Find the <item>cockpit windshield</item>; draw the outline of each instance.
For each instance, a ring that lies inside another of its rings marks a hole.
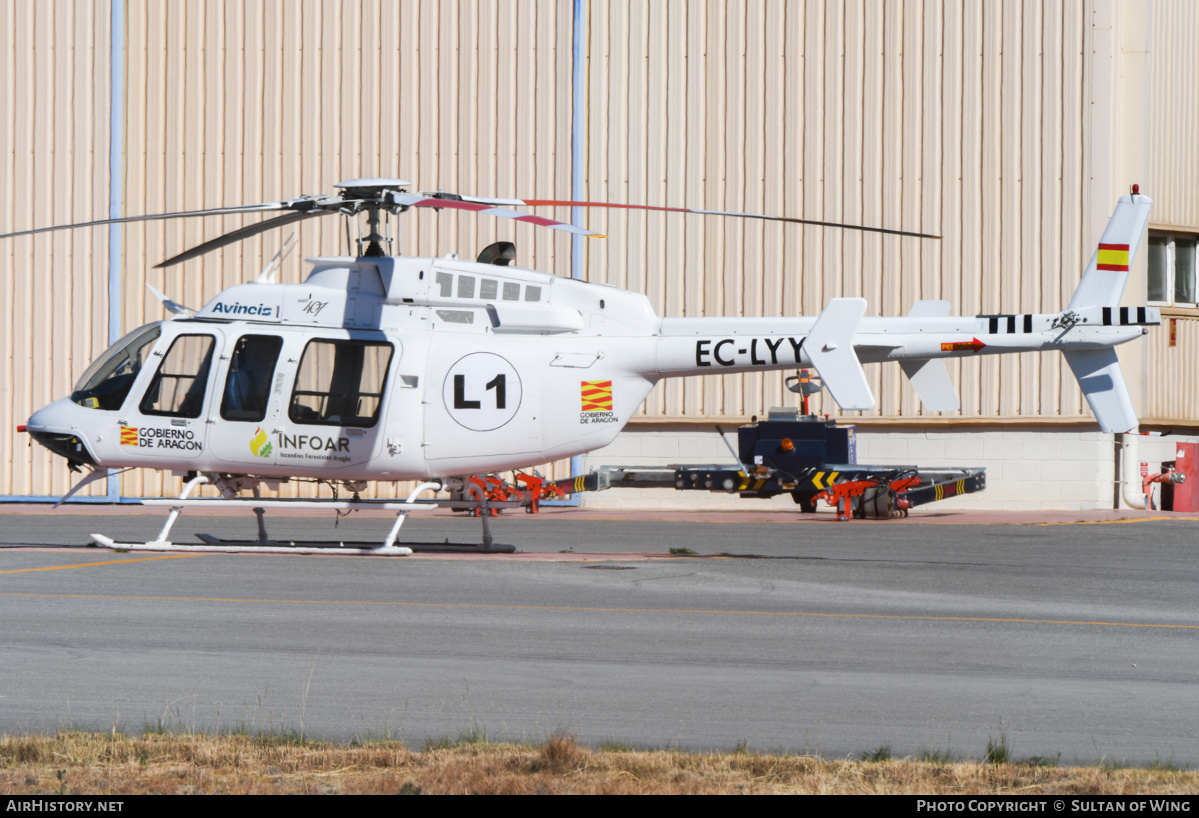
[[[79,380],[70,399],[81,406],[115,411],[120,408],[144,362],[144,358],[161,333],[161,321],[140,327],[124,336],[88,367]]]

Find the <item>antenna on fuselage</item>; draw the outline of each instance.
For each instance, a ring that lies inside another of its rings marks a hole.
[[[283,243],[279,250],[276,254],[255,280],[255,283],[275,283],[276,279],[276,275],[282,264],[291,251],[297,245],[293,243],[295,239],[295,234],[293,231]]]

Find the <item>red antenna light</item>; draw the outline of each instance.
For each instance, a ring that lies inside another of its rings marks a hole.
[[[1139,184],[1134,183],[1132,186],[1132,195],[1139,195]]]

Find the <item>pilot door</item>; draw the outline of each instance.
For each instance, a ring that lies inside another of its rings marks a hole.
[[[171,338],[164,353],[161,349],[162,344],[148,357],[146,366],[157,366],[143,393],[130,395],[120,413],[120,445],[122,450],[144,455],[149,459],[166,459],[195,458],[207,449],[210,437],[205,421],[207,405],[211,399],[213,362],[220,349],[221,338],[209,333],[184,333]]]
[[[276,433],[285,400],[284,374],[278,367],[283,341],[281,336],[266,334],[246,334],[237,339],[227,357],[228,364],[220,374],[219,390],[210,415],[210,450],[217,459],[239,465],[241,470],[253,472],[255,466],[267,466],[276,463]]]

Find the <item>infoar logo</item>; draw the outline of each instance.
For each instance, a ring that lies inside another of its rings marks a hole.
[[[272,446],[265,431],[258,427],[250,443],[251,452],[257,457],[269,457],[272,451]]]

